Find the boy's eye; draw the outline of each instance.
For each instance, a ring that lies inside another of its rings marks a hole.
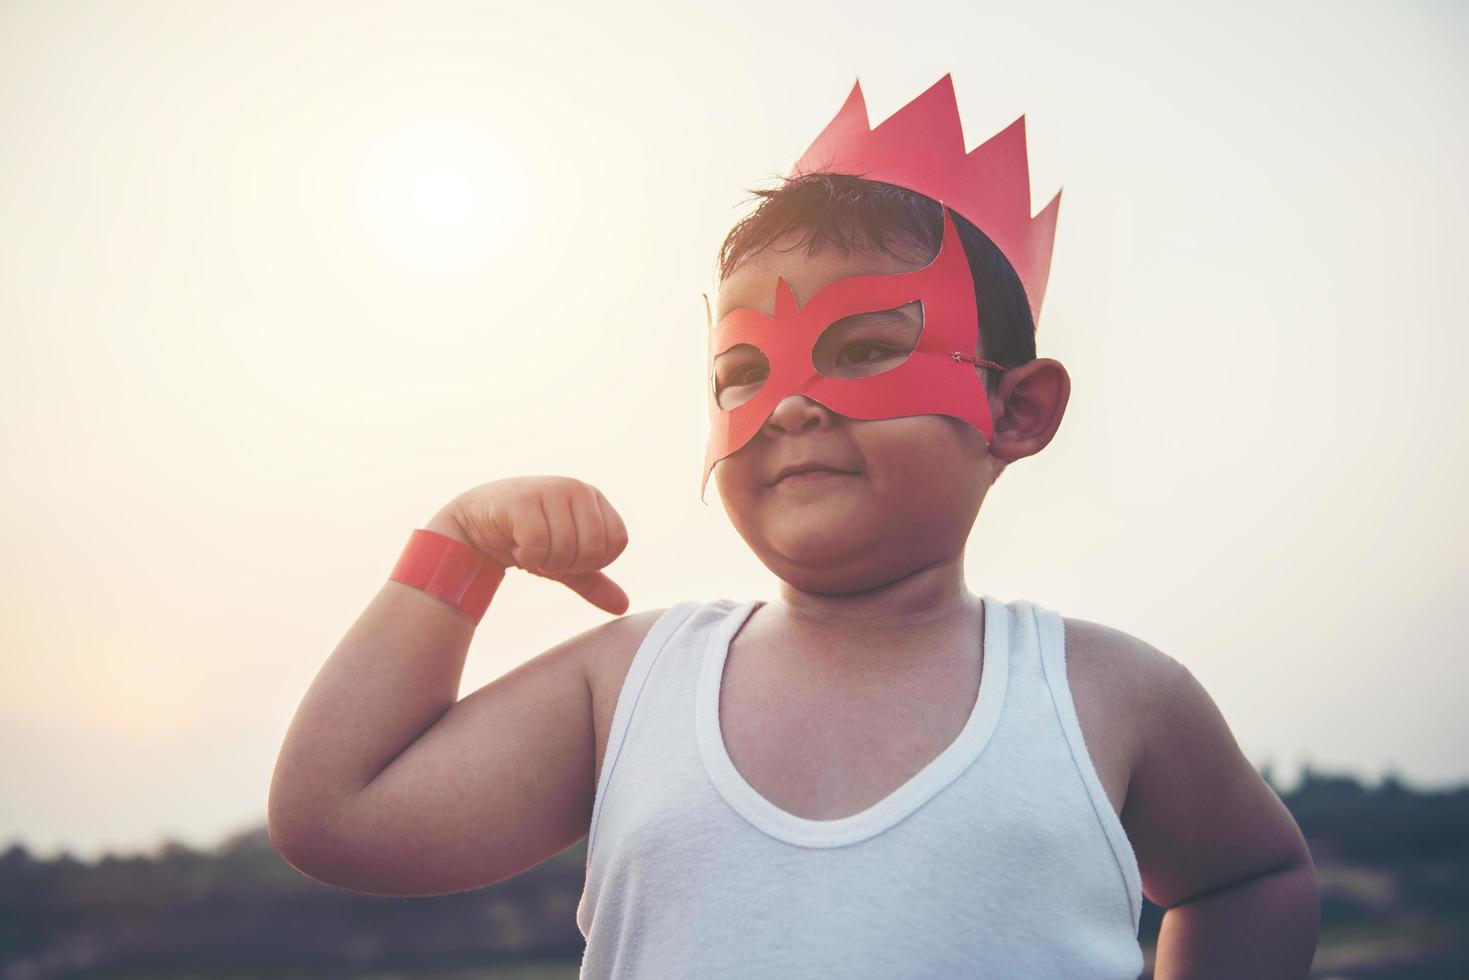
[[[859,342],[846,345],[838,355],[835,362],[837,366],[845,366],[872,363],[889,357],[904,357],[907,352],[884,345],[868,342]]]
[[[864,378],[888,372],[902,365],[918,344],[923,325],[922,301],[914,301],[894,309],[855,314],[836,321],[828,326],[817,340],[812,352],[813,365],[819,373],[828,377],[844,379]]]
[[[769,373],[768,361],[759,349],[749,344],[738,344],[715,358],[713,383],[716,405],[723,410],[729,410],[751,399],[764,383]]]

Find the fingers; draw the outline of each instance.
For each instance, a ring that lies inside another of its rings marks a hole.
[[[569,481],[566,485],[521,502],[512,522],[516,530],[515,562],[523,569],[547,576],[563,577],[585,573],[605,566],[615,559],[627,545],[627,531],[615,510],[595,488],[577,481]]]
[[[580,573],[603,567],[612,559],[606,555],[606,534],[604,517],[597,503],[598,492],[592,487],[583,485],[575,488],[569,495],[569,510],[576,530],[576,554],[567,568],[568,573]]]
[[[579,538],[583,530],[578,527],[572,508],[571,495],[565,492],[556,492],[543,495],[542,506],[547,518],[550,536],[550,543],[543,570],[555,574],[564,574],[574,569],[579,549]]]
[[[547,517],[539,497],[527,495],[514,501],[511,507],[510,524],[513,529],[513,539],[512,556],[516,565],[527,570],[539,569],[545,564],[550,551],[551,535]]]

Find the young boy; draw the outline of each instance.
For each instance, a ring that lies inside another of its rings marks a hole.
[[[1319,928],[1314,866],[1295,821],[1241,753],[1213,702],[1184,666],[1130,635],[1021,601],[971,594],[963,578],[964,546],[986,492],[1008,463],[1040,452],[1059,428],[1070,384],[1061,363],[1035,356],[1034,325],[1042,301],[1059,196],[1031,218],[1022,120],[966,156],[949,77],[873,131],[858,90],[796,168],[725,240],[709,340],[710,443],[705,465],[739,534],[781,581],[777,600],[690,602],[625,616],[565,641],[459,701],[456,692],[473,629],[510,566],[562,582],[608,612],[625,613],[627,597],[602,571],[627,545],[621,518],[596,488],[562,476],[501,479],[464,492],[414,535],[389,580],[324,665],[291,722],[272,782],[268,825],[278,851],[305,874],[344,888],[380,894],[432,896],[511,877],[588,836],[588,878],[576,919],[587,939],[582,975],[602,977],[1137,977],[1146,966],[1136,937],[1143,893],[1166,910],[1154,965],[1159,977],[1305,977]]]

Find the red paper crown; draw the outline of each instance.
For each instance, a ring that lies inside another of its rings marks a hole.
[[[995,243],[1017,272],[1030,304],[1033,320],[1037,325],[1049,274],[1060,190],[1039,214],[1031,218],[1029,180],[1023,115],[983,144],[966,154],[951,75],[946,74],[936,84],[872,130],[858,80],[841,110],[795,165],[791,176],[817,172],[843,173],[894,184],[936,199],[971,221]]]

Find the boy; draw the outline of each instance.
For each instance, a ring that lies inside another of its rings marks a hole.
[[[713,426],[705,465],[739,534],[780,580],[779,600],[692,602],[626,616],[569,639],[461,700],[455,699],[471,632],[509,566],[561,581],[609,612],[626,612],[627,597],[602,571],[627,545],[621,518],[596,489],[566,477],[517,477],[481,485],[455,499],[414,535],[388,582],[321,669],[292,721],[271,785],[270,831],[278,851],[303,872],[341,887],[380,894],[429,895],[468,889],[512,876],[588,836],[588,878],[577,917],[586,939],[585,976],[1137,977],[1145,965],[1136,939],[1142,894],[1167,909],[1156,953],[1156,977],[1305,977],[1318,929],[1314,866],[1294,820],[1245,759],[1212,701],[1184,666],[1129,635],[1036,606],[969,593],[963,580],[963,547],[987,490],[1009,462],[1040,452],[1057,431],[1070,392],[1066,369],[1033,348],[1059,196],[1032,219],[1020,121],[966,156],[948,76],[873,131],[858,90],[780,188],[726,238],[710,326],[709,393]]]

